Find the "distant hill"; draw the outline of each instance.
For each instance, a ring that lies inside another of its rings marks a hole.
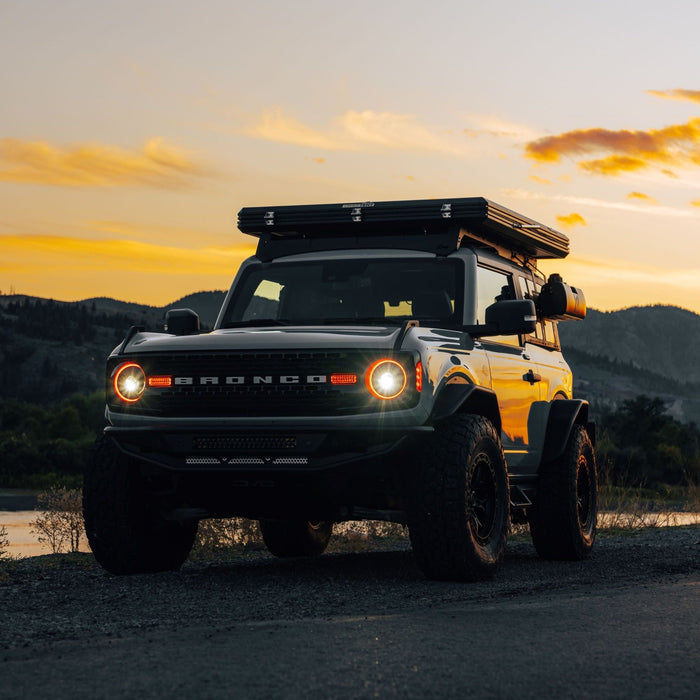
[[[559,324],[559,334],[564,347],[573,347],[593,355],[607,358],[676,379],[680,382],[700,384],[700,315],[680,308],[669,306],[648,306],[631,308],[610,312],[590,310],[584,322],[565,322]]]
[[[203,291],[188,295],[163,307],[155,307],[120,301],[105,297],[99,297],[87,299],[80,302],[75,302],[71,304],[86,305],[107,313],[123,314],[146,319],[150,330],[162,330],[165,314],[169,309],[182,308],[190,308],[198,313],[202,327],[210,329],[214,325],[226,293],[225,291]],[[0,306],[4,300],[11,297],[0,297]]]
[[[143,325],[149,330],[162,331],[166,310],[174,308],[191,308],[199,314],[203,330],[212,328],[225,295],[225,291],[205,291],[189,295],[162,307],[135,304],[102,297],[75,302],[61,302],[24,296],[0,296],[0,398],[11,397],[38,403],[44,403],[64,398],[75,392],[87,393],[103,388],[104,359],[122,339],[131,325]],[[560,322],[559,330],[565,356],[574,371],[574,393],[591,401],[595,414],[640,394],[660,397],[667,402],[669,413],[679,420],[700,422],[700,315],[671,306],[648,306],[605,313],[590,309],[585,322]]]
[[[125,302],[107,298],[94,298],[76,302],[62,302],[21,295],[0,296],[0,398],[14,398],[36,403],[45,403],[65,398],[74,393],[91,393],[104,387],[103,373],[106,357],[118,344],[132,325],[141,325],[152,331],[163,331],[166,310],[173,308],[191,308],[198,313],[204,330],[212,328],[225,294],[224,290],[192,294],[164,307],[156,307]]]
[[[677,307],[659,306],[636,307],[610,312],[601,312],[590,309],[584,322],[564,322],[559,324],[559,333],[565,356],[574,371],[574,387],[577,394],[588,399],[599,409],[606,407],[613,408],[623,400],[642,394],[661,397],[667,402],[671,415],[679,420],[700,423],[700,315]]]

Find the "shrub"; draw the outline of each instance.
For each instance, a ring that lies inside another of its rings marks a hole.
[[[257,521],[239,517],[223,519],[206,519],[199,522],[197,536],[191,553],[193,558],[203,559],[218,556],[233,551],[239,551],[251,548],[264,548],[261,535]]]
[[[0,559],[3,559],[7,555],[9,547],[9,540],[5,526],[0,526]]]
[[[69,489],[54,486],[38,495],[38,503],[37,508],[43,512],[30,524],[30,531],[37,536],[38,542],[49,546],[54,554],[62,552],[67,544],[70,552],[79,552],[80,542],[84,534],[81,493],[79,489]]]

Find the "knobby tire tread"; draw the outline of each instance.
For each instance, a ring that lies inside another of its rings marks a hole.
[[[439,580],[458,580],[473,581],[491,577],[503,560],[509,521],[509,498],[504,456],[496,430],[489,420],[480,416],[467,414],[454,416],[437,426],[434,438],[424,453],[418,469],[410,534],[412,544],[419,566],[428,577]],[[500,489],[503,501],[501,523],[497,533],[497,540],[489,550],[475,546],[468,531],[468,511],[466,507],[466,464],[471,454],[485,440],[501,462],[497,468],[502,469]]]

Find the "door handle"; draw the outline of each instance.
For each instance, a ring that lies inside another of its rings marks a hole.
[[[523,380],[533,384],[541,381],[542,377],[539,373],[535,373],[531,368],[523,377]]]

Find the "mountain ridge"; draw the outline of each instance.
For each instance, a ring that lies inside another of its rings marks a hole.
[[[107,297],[95,297],[76,302],[62,302],[24,295],[0,295],[0,397],[22,398],[42,403],[63,398],[76,390],[93,392],[103,385],[102,375],[105,358],[124,336],[130,325],[142,325],[153,331],[162,331],[166,310],[187,307],[199,314],[203,330],[213,327],[226,291],[197,291],[160,307],[121,301]],[[589,399],[596,411],[616,407],[621,401],[642,394],[661,397],[667,403],[669,413],[680,420],[700,422],[700,337],[700,314],[678,307],[658,304],[607,311],[590,310],[584,322],[559,322],[559,332],[565,357],[573,369],[575,395]]]

